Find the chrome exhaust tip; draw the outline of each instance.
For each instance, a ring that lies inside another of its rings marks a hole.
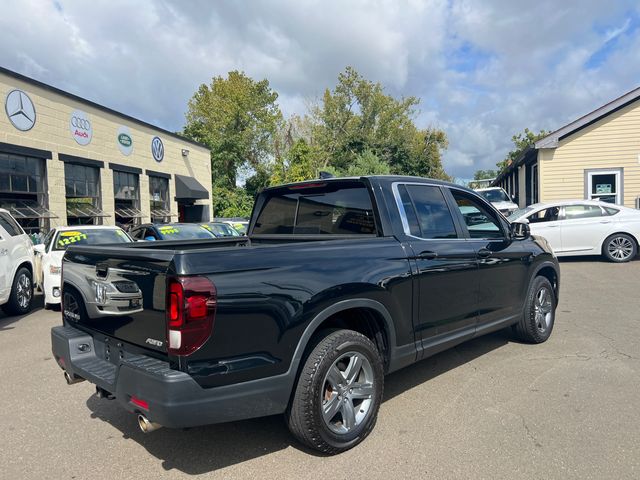
[[[140,414],[138,417],[138,424],[140,428],[143,433],[150,433],[163,427],[162,425],[149,421],[145,416]]]
[[[66,371],[65,370],[64,375],[65,380],[68,385],[72,385],[86,380],[85,379],[80,377],[74,376],[76,375],[73,376]]]

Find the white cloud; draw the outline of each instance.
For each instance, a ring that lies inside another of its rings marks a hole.
[[[237,68],[256,78],[267,78],[280,95],[280,103],[285,113],[301,113],[307,102],[335,84],[336,75],[350,64],[368,78],[382,82],[393,95],[418,95],[422,100],[418,123],[445,128],[451,144],[445,155],[445,165],[454,176],[469,178],[475,169],[492,167],[509,151],[511,135],[524,129],[554,129],[638,85],[640,76],[640,40],[637,33],[637,6],[633,1],[533,2],[506,0],[483,2],[468,0],[360,0],[345,2],[337,0],[241,2],[147,0],[133,3],[122,0],[98,1],[60,0],[58,5],[40,0],[27,0],[4,4],[0,24],[0,64],[116,109],[175,131],[183,126],[186,103],[199,84]],[[584,67],[592,55],[613,39],[617,46],[597,68]]]

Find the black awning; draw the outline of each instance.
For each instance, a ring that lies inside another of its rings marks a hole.
[[[195,178],[175,174],[176,192],[175,200],[190,200],[209,199],[209,193],[206,188],[201,185]]]

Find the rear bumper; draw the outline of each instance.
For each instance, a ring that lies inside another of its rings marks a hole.
[[[134,355],[123,352],[123,359],[117,349],[111,348],[110,358],[118,358],[117,364],[104,358],[104,346],[87,333],[68,326],[53,327],[51,333],[53,354],[58,364],[72,376],[81,377],[114,395],[117,402],[128,411],[145,415],[149,420],[171,428],[179,428],[226,422],[282,413],[286,409],[293,382],[293,376],[282,375],[231,385],[204,389],[187,373],[171,369],[168,363],[143,355]],[[130,402],[132,396],[147,403],[148,410]]]

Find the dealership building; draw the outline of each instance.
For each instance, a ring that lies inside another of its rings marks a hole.
[[[206,146],[95,103],[0,67],[0,95],[4,103],[4,112],[0,112],[0,207],[9,210],[26,231],[33,233],[44,232],[53,227],[63,225],[97,224],[130,226],[139,223],[176,221],[197,222],[210,220],[211,177],[210,152]]]
[[[551,202],[560,200],[581,199],[597,200],[640,209],[640,108],[640,88],[636,88],[589,113],[565,125],[538,141],[513,162],[493,181],[492,185],[502,187],[515,198],[520,207],[540,202]]]

